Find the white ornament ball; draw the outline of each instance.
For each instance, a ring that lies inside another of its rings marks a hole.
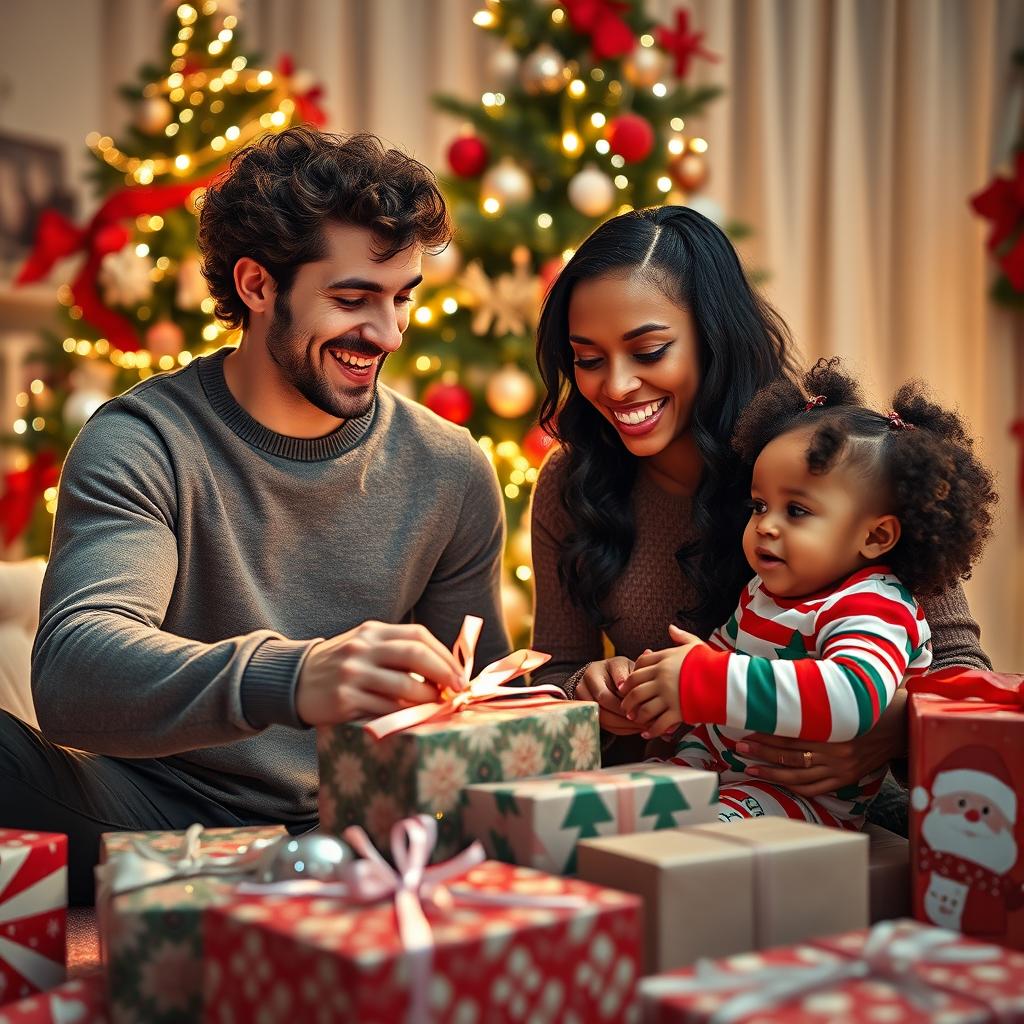
[[[162,133],[174,117],[174,110],[170,103],[162,96],[145,97],[138,106],[134,122],[136,128],[145,135],[156,135]]]
[[[134,306],[147,301],[152,295],[152,282],[150,274],[154,266],[153,260],[148,256],[139,256],[130,244],[119,251],[105,255],[100,265],[98,277],[102,288],[104,301],[109,305]]]
[[[666,61],[664,53],[655,47],[637,46],[632,52],[625,57],[623,64],[623,73],[626,78],[635,88],[649,88],[664,78],[666,70]]]
[[[507,87],[513,83],[519,73],[521,61],[519,56],[514,49],[506,45],[501,45],[492,53],[487,62],[489,76],[497,86]]]
[[[486,390],[486,397],[489,407],[498,415],[504,418],[513,419],[524,415],[533,409],[536,398],[536,386],[532,377],[513,364],[508,364],[490,378]]]
[[[88,388],[82,388],[71,393],[64,402],[62,414],[65,424],[72,429],[81,428],[99,407],[109,399],[109,395],[101,391]]]
[[[181,262],[177,271],[176,304],[179,308],[186,310],[194,310],[199,309],[203,301],[209,297],[208,286],[202,272],[202,264],[197,256],[186,256]]]
[[[443,250],[435,254],[428,253],[423,255],[421,270],[425,284],[429,286],[438,286],[449,282],[455,277],[461,267],[462,261],[461,253],[458,247],[454,242],[450,242]]]
[[[696,196],[689,199],[686,205],[706,217],[720,227],[724,224],[725,213],[721,205],[709,197],[705,196]]]
[[[549,44],[543,43],[522,60],[520,71],[520,80],[525,91],[533,95],[558,93],[567,83],[566,64],[564,57]]]
[[[481,181],[481,201],[492,198],[498,201],[502,207],[521,205],[529,202],[533,194],[533,184],[528,174],[511,159],[506,157],[490,168],[484,175]]]
[[[613,205],[615,198],[615,187],[611,179],[594,165],[589,165],[571,178],[567,188],[568,199],[575,210],[589,217],[597,217],[608,211]]]

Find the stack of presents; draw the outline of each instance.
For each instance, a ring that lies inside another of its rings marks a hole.
[[[654,762],[600,769],[597,705],[562,700],[540,688],[505,687],[525,666],[513,660],[485,670],[466,693],[380,719],[320,731],[321,825],[317,832],[295,837],[275,828],[106,835],[97,872],[103,972],[63,985],[65,840],[57,835],[0,832],[0,1021],[148,1022],[537,1022],[917,1022],[1024,1022],[1024,931],[1024,865],[1018,864],[1018,795],[1024,774],[1024,687],[1017,678],[970,672],[924,676],[912,701],[912,844],[878,830],[858,833],[769,818],[719,823],[715,774]]]

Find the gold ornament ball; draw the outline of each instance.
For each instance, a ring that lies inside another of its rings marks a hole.
[[[520,58],[514,49],[507,45],[501,45],[492,53],[487,62],[489,76],[499,87],[507,87],[514,82],[520,70]]]
[[[521,525],[512,535],[509,540],[507,550],[508,557],[517,565],[523,564],[531,566],[531,537],[528,525]]]
[[[422,259],[421,271],[425,284],[432,287],[445,284],[452,280],[458,272],[461,266],[461,254],[457,245],[452,241],[444,249],[436,254],[425,254]]]
[[[486,398],[489,406],[495,414],[504,418],[513,419],[523,416],[533,408],[536,398],[536,387],[533,378],[513,364],[508,364],[490,378],[486,390]]]
[[[176,359],[184,347],[184,332],[180,325],[170,320],[161,320],[151,325],[145,333],[145,344],[153,359],[157,361],[164,356],[169,356]]]
[[[567,70],[565,60],[559,52],[544,42],[522,60],[520,71],[520,81],[525,91],[531,95],[552,94],[559,92],[567,83]]]
[[[637,46],[632,52],[625,57],[623,64],[623,73],[628,82],[636,88],[650,88],[663,78],[666,70],[665,56],[662,51],[654,47]]]
[[[611,179],[594,165],[589,165],[571,178],[567,187],[568,198],[574,209],[588,217],[597,217],[607,212],[612,206],[615,200],[615,187]]]
[[[669,165],[669,173],[676,183],[683,189],[687,191],[695,191],[701,188],[707,182],[709,174],[707,163],[703,156],[694,152],[686,152],[675,158]]]
[[[493,166],[486,172],[481,181],[481,199],[494,198],[503,207],[520,205],[529,202],[533,194],[533,184],[528,174],[512,160],[506,157]]]
[[[134,123],[137,129],[144,134],[153,135],[161,133],[170,123],[174,115],[173,107],[166,99],[160,96],[143,98],[139,106]]]
[[[504,580],[501,585],[501,601],[504,624],[509,635],[514,638],[518,638],[527,635],[532,624],[531,617],[531,601],[521,586],[509,580]]]

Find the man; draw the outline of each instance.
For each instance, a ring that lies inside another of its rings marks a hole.
[[[435,698],[438,686],[457,685],[459,665],[450,650],[465,612],[484,616],[481,664],[508,653],[497,599],[503,534],[500,493],[492,469],[469,434],[376,383],[384,361],[402,342],[423,251],[444,245],[451,234],[444,202],[427,168],[367,135],[342,139],[295,127],[248,147],[207,191],[200,214],[199,242],[219,319],[243,331],[240,346],[197,359],[177,373],[152,377],[104,405],[80,433],[65,464],[33,658],[33,689],[42,735],[8,716],[0,720],[0,825],[69,833],[72,901],[89,900],[99,835],[104,831],[283,822],[298,831],[315,823],[318,778],[313,727],[376,715]]]

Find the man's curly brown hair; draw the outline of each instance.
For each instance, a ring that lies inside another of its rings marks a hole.
[[[842,372],[838,359],[819,360],[804,378],[804,390],[795,382],[784,378],[758,392],[738,420],[732,446],[749,466],[772,439],[801,429],[812,430],[806,456],[811,473],[825,474],[842,460],[860,471],[866,486],[884,495],[901,526],[900,539],[884,560],[914,595],[934,597],[962,578],[967,580],[991,532],[992,509],[997,500],[992,474],[975,455],[972,440],[958,414],[940,407],[929,398],[922,381],[910,381],[899,388],[892,400],[892,411],[899,420],[864,407],[858,382]]]
[[[251,257],[273,275],[280,298],[288,294],[299,266],[322,259],[327,254],[323,226],[330,220],[370,229],[374,238],[374,259],[384,262],[416,242],[428,251],[440,251],[452,236],[446,205],[432,172],[417,160],[386,146],[372,134],[357,134],[344,137],[298,126],[264,137],[236,153],[228,169],[207,188],[199,210],[198,244],[218,319],[233,328],[248,326],[249,310],[236,291],[232,273],[239,258]]]

